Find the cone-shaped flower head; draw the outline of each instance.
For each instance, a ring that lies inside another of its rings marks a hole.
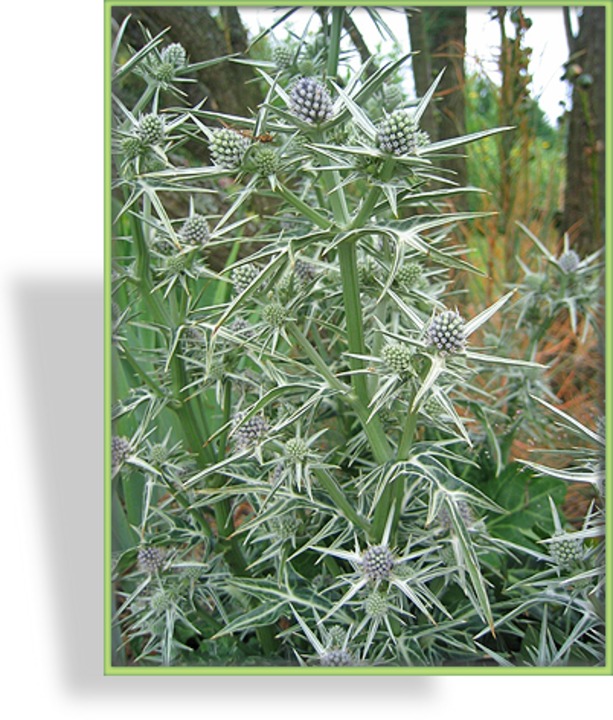
[[[386,117],[378,126],[376,140],[378,148],[383,152],[390,153],[397,156],[413,153],[416,149],[425,145],[429,142],[429,136],[424,132],[419,130],[418,126],[411,112],[400,108]]]
[[[427,330],[427,338],[428,342],[436,347],[442,355],[462,352],[465,348],[466,337],[465,324],[462,318],[457,311],[448,310],[443,312],[434,318]]]
[[[400,375],[410,372],[412,368],[412,353],[408,345],[398,343],[391,343],[383,347],[381,354],[382,359],[391,371]]]
[[[557,564],[561,567],[569,567],[582,560],[584,552],[582,540],[570,537],[564,537],[564,532],[556,532],[556,536],[561,535],[561,538],[550,544],[550,549],[551,555]]]
[[[240,294],[258,277],[259,273],[258,268],[253,264],[249,263],[236,267],[232,272],[231,278],[236,293]]]
[[[163,118],[155,114],[148,114],[141,117],[138,126],[138,136],[144,144],[151,145],[155,145],[161,143],[165,136],[165,128]]]
[[[423,268],[418,262],[411,262],[402,265],[396,274],[396,281],[402,286],[406,288],[411,288],[416,286],[422,278],[423,274]]]
[[[213,131],[213,135],[210,142],[210,147],[211,157],[214,164],[224,168],[233,169],[240,167],[244,156],[250,144],[250,140],[242,135],[229,128],[221,128]]]
[[[159,590],[153,594],[150,600],[150,606],[153,611],[159,613],[165,612],[167,610],[171,607],[173,598],[171,593],[165,590]]]
[[[194,245],[203,245],[208,242],[210,235],[208,224],[206,220],[202,215],[194,214],[185,221],[181,230],[181,235],[186,243]]]
[[[315,125],[324,122],[330,118],[333,112],[332,108],[333,104],[330,94],[322,83],[312,78],[305,77],[298,80],[291,90],[290,97],[290,109],[293,114],[304,122]]]
[[[364,608],[365,612],[369,617],[378,618],[384,617],[388,613],[389,607],[387,596],[378,590],[373,590],[373,592],[368,596],[364,602]]]
[[[191,254],[185,253],[177,253],[176,255],[172,255],[166,258],[165,265],[167,272],[172,275],[178,275],[187,270],[191,263]]]
[[[161,50],[161,58],[163,63],[167,63],[171,65],[175,68],[183,68],[187,63],[187,56],[186,51],[180,43],[172,43]]]
[[[362,569],[365,576],[371,581],[378,582],[389,578],[395,565],[395,560],[393,554],[387,545],[372,546],[365,551],[362,556]]]
[[[287,454],[290,459],[296,462],[303,462],[306,458],[308,454],[308,446],[305,440],[301,438],[291,438],[286,444],[285,448]]]
[[[139,550],[138,555],[138,563],[142,570],[150,573],[154,573],[162,568],[164,563],[164,555],[163,551],[155,547],[144,547]]]
[[[348,666],[353,666],[355,663],[353,658],[347,650],[341,649],[332,649],[321,656],[320,661],[321,666],[331,667]]]
[[[131,160],[135,158],[143,152],[144,148],[141,139],[137,137],[130,136],[123,139],[121,143],[121,150],[126,159]]]
[[[578,267],[580,262],[580,258],[576,252],[572,250],[568,250],[562,254],[558,260],[558,266],[562,269],[564,273],[571,273],[575,271]]]
[[[125,437],[119,436],[113,436],[111,440],[112,467],[116,468],[120,466],[130,454],[131,450],[129,441]]]
[[[290,67],[294,59],[295,51],[289,44],[276,45],[273,50],[273,61],[275,64],[277,69],[281,71]]]
[[[263,320],[272,327],[279,328],[283,326],[287,318],[287,308],[276,301],[274,301],[264,307],[262,314]]]
[[[242,451],[257,443],[268,431],[269,427],[268,424],[262,415],[254,415],[238,428],[235,434],[235,442],[238,450]],[[235,425],[241,422],[243,416],[240,412],[235,418]]]
[[[278,169],[279,161],[277,153],[274,148],[265,146],[259,146],[253,157],[255,167],[258,173],[262,175],[274,175]]]

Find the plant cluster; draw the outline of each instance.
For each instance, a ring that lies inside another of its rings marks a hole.
[[[558,410],[553,397],[542,398],[547,372],[534,355],[548,328],[535,317],[567,307],[576,321],[597,315],[599,259],[545,255],[561,280],[555,287],[526,266],[526,281],[477,311],[452,281],[460,273],[482,274],[452,237],[452,229],[480,214],[448,212],[445,199],[476,190],[458,186],[436,165],[447,153],[505,128],[432,142],[418,126],[439,79],[420,100],[402,101],[373,121],[367,108],[408,58],[338,75],[343,8],[333,9],[328,43],[308,56],[316,75],[296,74],[307,47],[274,47],[273,60],[257,64],[268,93],[253,117],[233,117],[196,107],[178,108],[179,81],[201,65],[189,64],[185,51],[158,35],[114,69],[116,83],[132,71],[146,79],[144,93],[129,109],[118,94],[114,104],[114,187],[111,482],[114,664],[197,666],[240,665],[400,666],[601,664],[603,660],[603,472],[598,451],[605,439]],[[519,428],[542,438],[546,412],[582,436],[586,449],[561,468],[513,458],[513,440]],[[566,481],[580,476],[594,496],[581,530],[572,531],[562,512]],[[211,160],[201,165],[182,161],[185,141],[200,142]],[[177,217],[167,209],[169,196],[183,198],[186,212]],[[515,353],[520,333],[534,339],[526,357]],[[265,198],[274,211],[254,218],[253,202]],[[506,317],[505,334],[491,323]]]

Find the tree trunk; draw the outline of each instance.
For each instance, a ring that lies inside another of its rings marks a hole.
[[[570,56],[567,76],[573,83],[572,108],[569,114],[567,157],[567,175],[564,210],[564,228],[569,234],[573,246],[581,256],[601,248],[604,240],[605,201],[605,8],[591,6],[583,8],[579,23],[579,31],[576,37],[569,35]]]
[[[144,25],[154,35],[169,27],[166,37],[169,41],[182,43],[192,63],[245,51],[247,44],[247,36],[236,7],[221,8],[219,24],[206,7],[114,7],[113,16],[119,23],[129,14]],[[200,70],[197,74],[198,82],[183,85],[191,103],[195,104],[207,96],[207,108],[226,113],[246,116],[255,111],[262,98],[258,85],[253,81],[256,77],[250,67],[229,62],[225,62]],[[128,24],[128,39],[136,48],[145,44],[136,22]]]
[[[464,134],[466,129],[464,88],[465,84],[464,62],[466,33],[466,7],[438,7],[422,6],[417,13],[414,9],[408,12],[411,49],[420,53],[413,58],[413,69],[416,89],[419,96],[424,93],[441,70],[446,69],[435,95],[437,99],[431,106],[430,115],[423,115],[422,124],[434,141]],[[444,167],[454,173],[453,179],[461,186],[466,185],[467,179],[466,159],[461,154],[445,161]]]

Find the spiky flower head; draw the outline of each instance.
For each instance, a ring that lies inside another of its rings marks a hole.
[[[231,279],[236,293],[239,294],[246,290],[259,275],[259,271],[256,265],[249,263],[236,267],[232,272]]]
[[[279,160],[277,152],[274,148],[262,145],[259,145],[254,153],[253,160],[256,170],[259,174],[267,176],[276,174],[279,164]]]
[[[150,601],[150,606],[153,611],[157,613],[163,613],[171,607],[173,600],[172,594],[166,590],[160,589],[151,596]]]
[[[185,48],[179,43],[173,43],[162,49],[161,54],[162,62],[170,64],[175,68],[183,68],[187,63],[187,56]]]
[[[377,274],[377,267],[373,261],[369,258],[359,261],[357,267],[359,285],[369,285],[375,281]]]
[[[127,458],[131,452],[131,448],[129,440],[122,436],[113,436],[111,440],[111,445],[112,467],[114,469],[119,467]]]
[[[153,68],[152,73],[156,80],[160,81],[162,83],[170,83],[174,80],[176,69],[174,65],[170,63],[166,62],[158,62]]]
[[[236,169],[242,164],[243,158],[250,144],[250,139],[229,128],[223,128],[214,130],[210,143],[211,158],[214,164],[221,167],[231,169]]]
[[[580,262],[580,259],[577,253],[573,250],[568,250],[562,254],[558,260],[558,265],[563,272],[567,274],[571,273],[577,270]]]
[[[241,336],[245,338],[250,338],[253,334],[253,329],[250,323],[246,320],[237,316],[230,324],[228,327],[229,331],[235,335]]]
[[[327,632],[327,647],[332,648],[338,649],[343,647],[345,643],[346,636],[346,632],[341,625],[333,625]]]
[[[317,275],[317,270],[314,265],[305,261],[298,259],[295,263],[293,268],[294,274],[300,285],[305,286],[315,279]]]
[[[261,440],[269,430],[268,424],[262,415],[256,415],[251,417],[238,428],[235,434],[235,442],[238,450],[241,451],[247,449]],[[238,426],[245,414],[239,412],[235,417],[234,424]]]
[[[291,66],[294,60],[295,52],[291,45],[287,44],[275,46],[273,50],[273,61],[279,71],[287,69]]]
[[[160,143],[164,140],[165,134],[165,127],[163,118],[155,114],[148,114],[141,117],[138,126],[138,136],[144,144],[151,145],[155,145]]]
[[[178,275],[184,272],[191,265],[191,253],[177,253],[166,258],[165,264],[165,268],[168,273],[174,275]]]
[[[287,318],[287,308],[276,301],[265,306],[262,313],[263,320],[269,325],[275,328],[279,328],[283,326]]]
[[[435,396],[431,395],[425,401],[422,406],[422,410],[428,415],[433,418],[436,418],[442,415],[443,409],[439,401]]]
[[[377,129],[376,142],[379,149],[384,152],[399,156],[414,153],[416,149],[429,143],[429,135],[420,130],[411,112],[403,109],[398,109],[382,120]]]
[[[169,453],[167,447],[163,444],[159,443],[152,446],[150,450],[150,456],[152,463],[159,466],[164,464],[168,458]]]
[[[553,535],[560,538],[550,544],[550,553],[555,562],[562,568],[567,568],[579,562],[583,559],[584,552],[583,547],[583,543],[582,539],[570,537],[562,531],[558,531]]]
[[[296,462],[303,462],[306,458],[308,454],[308,446],[305,440],[301,438],[292,438],[287,441],[285,448],[287,455],[290,459]]]
[[[442,355],[464,352],[466,340],[466,334],[464,321],[457,311],[448,310],[441,313],[432,320],[427,330],[427,342],[437,348]]]
[[[351,654],[346,650],[341,648],[342,649],[332,649],[328,651],[320,657],[320,662],[321,666],[332,667],[349,666],[353,666],[355,662]]]
[[[322,83],[313,78],[307,77],[303,77],[294,84],[290,94],[290,109],[292,113],[302,121],[313,125],[322,123],[329,119],[333,113],[333,105],[331,97],[328,91]]]
[[[137,157],[143,152],[143,145],[141,139],[137,137],[131,136],[123,139],[121,143],[121,149],[122,153],[126,159],[131,160]]]
[[[381,357],[384,362],[391,371],[400,375],[410,372],[412,368],[412,352],[408,345],[399,342],[395,342],[385,345],[381,352]]]
[[[362,570],[367,579],[376,583],[382,580],[389,579],[395,565],[395,560],[393,554],[387,545],[370,546],[362,555]]]
[[[403,264],[398,271],[395,278],[398,284],[406,288],[412,288],[419,284],[423,276],[423,268],[421,264],[417,262],[408,262],[410,263]]]
[[[542,273],[536,273],[530,272],[526,274],[524,279],[524,283],[529,290],[536,293],[543,293],[547,291],[547,276]]]
[[[463,500],[459,500],[457,503],[457,509],[460,516],[466,527],[472,527],[476,521],[473,511],[469,504]],[[442,505],[438,513],[438,520],[442,528],[448,531],[453,530],[453,525],[450,513],[446,506]]]
[[[194,245],[203,245],[207,243],[210,237],[210,233],[208,223],[205,217],[199,214],[194,214],[186,219],[181,229],[181,236],[186,243]]]
[[[281,540],[287,540],[292,539],[295,535],[298,525],[296,518],[286,514],[280,517],[273,517],[270,522],[271,529],[274,535]]]
[[[367,616],[374,618],[381,618],[387,615],[389,607],[387,595],[377,590],[373,590],[364,602],[364,610]]]
[[[143,547],[138,552],[138,563],[140,568],[144,571],[152,574],[162,569],[164,562],[164,553],[161,549],[154,547]]]
[[[205,341],[205,335],[203,331],[200,327],[196,326],[189,326],[183,329],[182,338],[187,345],[201,346]]]

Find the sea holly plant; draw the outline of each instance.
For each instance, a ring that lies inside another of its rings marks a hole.
[[[326,62],[311,63],[319,75],[298,75],[300,46],[255,65],[266,91],[262,104],[248,118],[197,107],[182,107],[180,84],[204,63],[193,63],[180,45],[144,32],[143,47],[118,64],[125,24],[114,45],[114,224],[112,280],[112,426],[109,444],[114,604],[112,623],[115,665],[417,666],[534,664],[542,655],[520,645],[521,630],[543,622],[556,625],[546,656],[573,662],[602,662],[600,619],[573,631],[583,639],[571,647],[563,637],[567,621],[560,609],[570,592],[578,608],[602,577],[586,570],[581,589],[570,588],[552,568],[556,558],[585,561],[551,543],[562,513],[559,479],[543,480],[543,465],[515,463],[498,445],[493,426],[505,416],[500,400],[508,371],[544,375],[546,368],[534,360],[481,345],[483,330],[519,302],[515,288],[481,309],[454,288],[453,276],[482,272],[468,261],[469,249],[456,244],[454,228],[480,215],[449,210],[448,200],[477,189],[459,186],[439,164],[447,154],[508,127],[432,142],[419,122],[435,95],[440,75],[422,98],[402,100],[373,121],[368,110],[409,56],[368,68],[339,64],[342,8],[333,9]],[[508,487],[525,500],[519,539],[504,532],[504,517],[521,511],[511,504]],[[122,87],[136,73],[142,94],[128,106]],[[495,450],[495,465],[481,453],[485,438]],[[570,256],[558,265],[565,274],[577,270]],[[187,140],[208,158],[199,163],[187,148]],[[594,512],[580,537],[593,536]],[[532,603],[521,598],[521,588],[530,587]],[[274,210],[255,215],[262,202]]]

